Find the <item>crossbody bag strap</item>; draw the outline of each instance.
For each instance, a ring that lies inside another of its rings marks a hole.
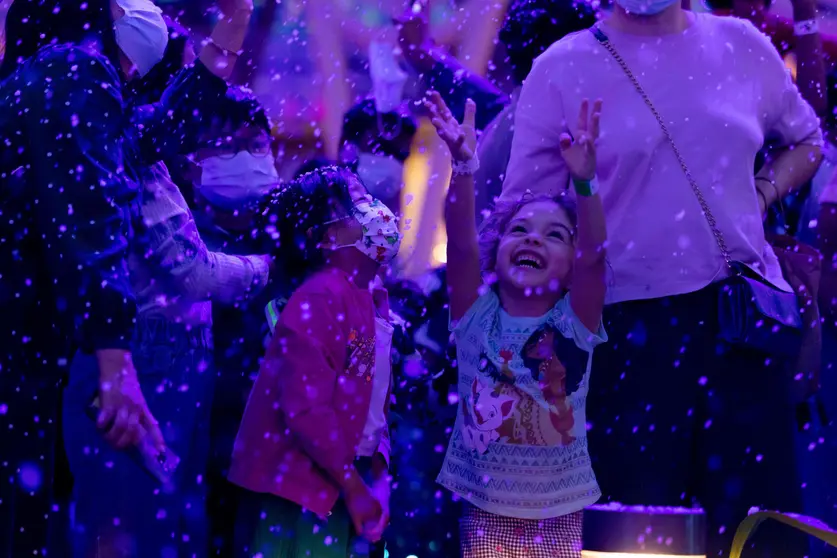
[[[734,271],[732,260],[723,235],[719,229],[710,208],[666,125],[664,120],[643,88],[625,61],[610,41],[606,34],[601,29],[597,23],[589,29],[598,42],[603,46],[620,66],[626,76],[631,82],[653,115],[672,149],[701,207],[702,211],[727,266],[730,270]]]

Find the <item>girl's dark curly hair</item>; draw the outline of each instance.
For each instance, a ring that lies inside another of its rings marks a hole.
[[[494,273],[496,267],[498,246],[509,224],[515,215],[525,206],[535,202],[546,201],[552,201],[567,213],[574,231],[577,225],[577,215],[575,202],[567,195],[563,193],[557,196],[541,195],[533,195],[527,193],[519,201],[511,202],[497,202],[491,212],[482,223],[479,233],[480,263],[483,274]]]
[[[321,245],[328,227],[328,222],[341,217],[349,216],[353,205],[349,190],[350,182],[359,178],[346,168],[330,166],[321,168],[300,176],[276,189],[265,202],[257,218],[255,231],[264,238],[264,250],[274,258],[285,283],[282,289],[287,297],[311,274],[321,269],[325,262]]]

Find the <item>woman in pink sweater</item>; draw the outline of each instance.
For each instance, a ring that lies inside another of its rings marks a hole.
[[[801,512],[801,492],[792,448],[795,424],[784,357],[777,352],[720,339],[726,326],[719,313],[719,294],[731,273],[723,252],[771,285],[773,295],[790,289],[763,232],[762,215],[769,204],[812,177],[820,159],[821,136],[816,115],[799,94],[771,42],[746,21],[684,11],[677,0],[616,0],[613,15],[592,32],[584,31],[564,38],[538,58],[522,89],[516,114],[513,145],[502,198],[517,199],[525,192],[552,193],[568,188],[569,174],[559,148],[560,135],[573,127],[572,115],[583,98],[603,98],[605,108],[598,145],[597,171],[610,239],[608,247],[610,273],[604,323],[612,342],[595,354],[588,408],[590,420],[589,443],[595,471],[605,497],[627,504],[703,506],[708,517],[706,556],[727,555],[735,528],[752,506]],[[787,537],[756,547],[783,556],[803,556],[805,541]],[[754,176],[755,155],[767,141],[781,148]],[[693,186],[699,190],[715,224],[711,227]],[[648,98],[639,93],[626,68]],[[664,122],[664,132],[648,102]],[[675,142],[683,163],[669,141]]]

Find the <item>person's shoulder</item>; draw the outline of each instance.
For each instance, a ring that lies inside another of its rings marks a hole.
[[[545,79],[551,82],[567,77],[567,73],[587,66],[590,61],[590,56],[596,54],[597,44],[589,29],[585,29],[567,35],[547,48],[544,52],[534,59],[532,69],[526,81],[541,81]]]
[[[464,334],[470,330],[475,329],[481,330],[487,328],[489,324],[500,311],[500,302],[497,293],[487,285],[482,285],[480,289],[478,298],[473,302],[471,306],[459,320],[452,320],[450,326],[451,331],[458,335]]]
[[[332,305],[351,296],[359,290],[352,285],[343,273],[332,269],[318,271],[312,274],[294,291],[289,300],[289,305],[296,302],[320,305],[323,304]]]
[[[297,289],[293,293],[290,300],[295,298],[306,297],[317,295],[329,295],[340,291],[341,284],[340,278],[337,274],[327,271],[318,271],[307,277]]]
[[[773,49],[768,37],[748,20],[729,15],[716,15],[709,13],[695,13],[696,23],[704,33],[713,36],[713,41],[724,40],[723,47],[735,51],[737,45],[743,45],[747,48],[752,48],[755,44],[760,48],[765,47]]]
[[[60,80],[66,78],[75,81],[88,75],[110,86],[120,85],[120,78],[118,73],[108,58],[93,48],[81,45],[65,44],[46,47],[40,50],[22,67],[22,71],[30,78],[44,77],[53,80]]]
[[[293,291],[283,308],[280,317],[280,324],[295,329],[303,325],[307,328],[315,327],[322,320],[332,320],[334,303],[338,304],[341,297],[339,285],[334,282],[330,275],[322,272],[317,272],[309,277]]]
[[[595,51],[597,45],[590,29],[584,29],[568,34],[548,47],[541,55],[536,58],[536,62],[538,61],[550,63],[562,63]]]
[[[92,103],[83,103],[105,114],[113,114],[113,104],[109,102],[103,105],[105,98],[111,99],[121,105],[121,79],[117,71],[107,58],[93,48],[77,45],[66,44],[49,46],[41,49],[32,57],[21,65],[4,83],[4,90],[13,90],[25,106],[55,98],[68,99],[63,103],[45,103],[46,110],[66,111],[65,103],[70,102],[77,108],[84,97],[96,100]]]
[[[571,292],[564,295],[554,306],[548,318],[548,322],[562,333],[564,337],[573,339],[579,348],[590,352],[596,346],[607,341],[607,335],[601,322],[597,331],[593,332],[588,329],[578,317],[573,309],[571,302]]]

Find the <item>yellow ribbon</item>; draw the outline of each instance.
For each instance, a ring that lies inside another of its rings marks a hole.
[[[740,558],[741,554],[748,539],[761,523],[769,518],[790,526],[816,538],[832,546],[837,548],[837,532],[822,522],[813,518],[792,514],[786,514],[770,511],[760,511],[750,515],[739,525],[734,538],[730,558]]]

